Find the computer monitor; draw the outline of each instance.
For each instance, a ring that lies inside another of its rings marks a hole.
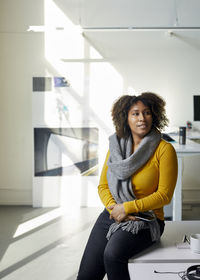
[[[193,97],[194,112],[194,121],[200,121],[200,95],[196,95],[194,96]]]

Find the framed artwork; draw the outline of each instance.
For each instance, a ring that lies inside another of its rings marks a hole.
[[[58,87],[56,88],[63,87],[69,87],[70,85],[68,81],[63,77],[54,77],[54,87]]]
[[[98,128],[92,128],[86,127],[80,128],[34,128],[34,161],[35,169],[34,176],[66,176],[75,175],[79,174],[83,176],[98,176]]]
[[[33,82],[32,86],[33,88],[33,92],[38,92],[51,91],[52,89],[52,78],[50,77],[33,77]]]
[[[200,121],[200,95],[195,95],[194,97],[193,95],[193,99],[194,113],[194,121]]]

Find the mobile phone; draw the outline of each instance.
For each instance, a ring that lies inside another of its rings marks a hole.
[[[136,218],[141,220],[150,222],[151,221],[155,220],[155,215],[151,213],[139,213],[135,215]]]

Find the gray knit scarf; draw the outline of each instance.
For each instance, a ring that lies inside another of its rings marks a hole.
[[[109,145],[110,155],[108,160],[108,164],[107,179],[109,188],[111,193],[115,200],[118,204],[136,199],[134,194],[131,180],[131,176],[141,167],[146,163],[153,154],[161,140],[161,133],[157,129],[153,128],[141,141],[138,148],[133,154],[132,151],[133,144],[131,135],[128,139],[122,138],[119,139],[115,133],[109,137]],[[107,239],[109,239],[114,232],[120,228],[123,230],[129,231],[134,234],[137,234],[140,229],[150,228],[152,241],[157,241],[160,237],[160,231],[158,223],[155,217],[154,221],[148,222],[142,220],[136,221],[129,221],[118,223],[114,223],[111,225],[107,234]]]

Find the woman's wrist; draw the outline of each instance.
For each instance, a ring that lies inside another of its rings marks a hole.
[[[125,212],[127,215],[132,213],[136,213],[139,212],[135,209],[134,205],[134,201],[127,201],[123,203],[124,208]]]

